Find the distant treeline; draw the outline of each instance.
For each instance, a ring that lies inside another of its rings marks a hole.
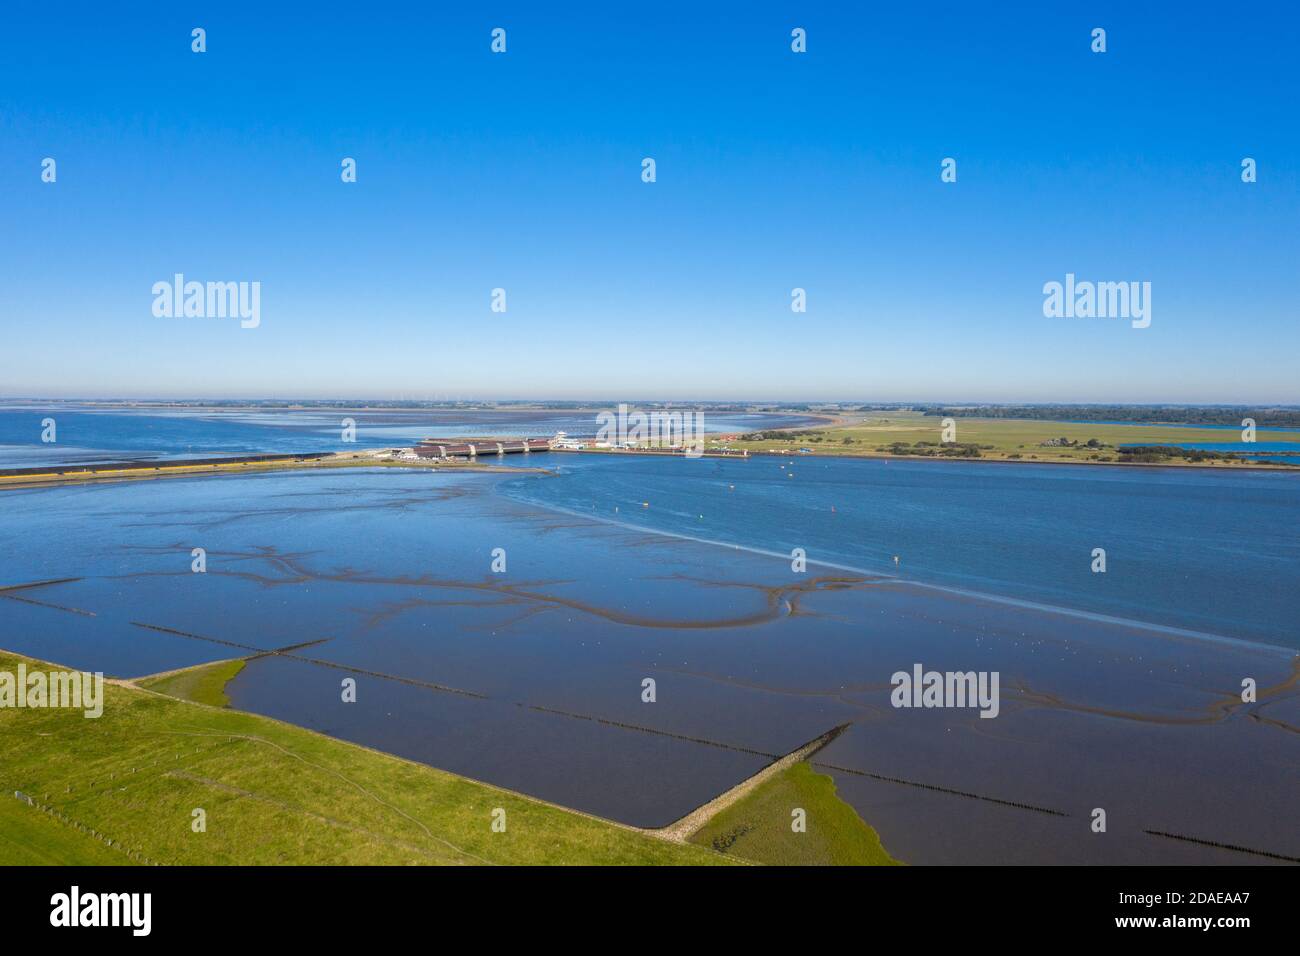
[[[1240,428],[1243,418],[1252,418],[1258,427],[1300,426],[1300,408],[1287,407],[1210,406],[1060,405],[982,405],[978,406],[917,406],[927,416],[1096,422],[1166,423],[1192,425],[1224,425]]]
[[[982,457],[982,450],[992,450],[994,445],[979,445],[972,443],[940,443],[925,441],[919,441],[911,445],[905,442],[897,441],[886,447],[877,448],[878,451],[887,451],[891,454],[930,457],[949,457],[978,458]]]
[[[1233,460],[1237,458],[1235,454],[1196,449],[1188,449],[1176,446],[1150,445],[1122,446],[1117,449],[1121,461],[1152,463],[1158,463],[1174,458],[1179,458],[1194,462],[1210,460]]]
[[[741,434],[740,439],[746,441],[787,440],[806,440],[815,442],[822,441],[825,437],[825,432],[817,430],[783,430],[778,429]]]

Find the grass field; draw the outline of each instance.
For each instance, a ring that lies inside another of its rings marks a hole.
[[[97,838],[82,832],[15,798],[13,790],[0,794],[0,863],[7,865],[135,865],[134,861]]]
[[[1017,456],[1025,460],[1086,462],[1118,458],[1114,447],[1122,444],[1227,443],[1240,441],[1239,431],[1169,425],[1079,424],[1033,420],[957,418],[955,440],[960,443],[980,445],[983,458],[1005,459]],[[941,442],[941,418],[907,411],[882,413],[849,424],[801,432],[795,436],[724,443],[729,447],[754,451],[811,449],[817,454],[882,456],[893,443]],[[1300,455],[1300,432],[1258,430],[1256,442],[1294,442]],[[1082,447],[1042,447],[1041,441],[1063,437],[1084,444],[1091,438],[1108,447],[1099,449]],[[1206,462],[1210,467],[1243,467],[1237,462]]]
[[[672,843],[626,828],[259,716],[177,700],[141,689],[107,684],[104,716],[92,720],[73,709],[0,709],[0,864],[142,862],[177,864],[726,864],[727,856],[699,847]],[[221,673],[216,669],[186,685],[207,695]],[[0,650],[0,670],[15,671],[20,658]],[[13,798],[17,789],[54,812],[48,813]],[[493,812],[504,810],[505,832],[492,831]],[[196,809],[205,812],[206,832],[194,832]]]
[[[140,686],[169,696],[217,707],[228,707],[229,699],[225,693],[225,685],[245,667],[244,659],[215,662],[134,681]]]
[[[859,817],[853,808],[838,798],[832,778],[814,771],[807,762],[798,762],[763,784],[731,806],[723,810],[689,838],[692,843],[752,862],[793,865],[897,865],[883,847],[876,832]],[[792,812],[797,808],[806,811],[806,831],[794,832]]]

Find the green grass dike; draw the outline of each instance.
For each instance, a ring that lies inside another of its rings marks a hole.
[[[0,708],[0,864],[726,864],[730,856],[704,847],[673,843],[636,830],[266,718],[216,706],[235,661],[151,680],[153,690],[106,683],[104,711],[99,719],[87,719],[80,710]],[[15,672],[21,659],[32,667],[56,668],[0,651],[0,671]],[[208,702],[196,704],[157,693],[164,687]],[[491,824],[504,811],[505,831],[495,832]]]
[[[758,786],[755,790],[723,810],[689,838],[691,843],[751,862],[782,865],[901,865],[886,852],[876,832],[859,817],[855,810],[837,796],[835,784],[829,776],[815,772],[807,762],[800,761]],[[803,809],[806,830],[795,832],[793,810]]]
[[[230,702],[225,692],[225,686],[246,666],[243,658],[206,664],[141,679],[134,682],[139,686],[173,697],[217,707],[228,707]]]

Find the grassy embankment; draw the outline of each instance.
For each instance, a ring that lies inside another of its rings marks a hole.
[[[1240,437],[1239,431],[1176,425],[1124,425],[1004,419],[956,418],[956,443],[977,446],[980,458],[999,460],[1027,460],[1069,462],[1120,462],[1117,446],[1130,444],[1153,445],[1180,443],[1235,443]],[[757,452],[779,450],[792,453],[805,446],[816,454],[879,457],[892,457],[899,454],[891,450],[898,442],[914,453],[918,450],[941,451],[941,418],[913,412],[887,412],[848,424],[802,430],[756,439],[722,443],[710,440],[709,447],[729,447]],[[1292,442],[1300,455],[1300,432],[1258,430],[1257,442]],[[1214,460],[1201,463],[1213,467],[1232,468],[1254,463]],[[1040,444],[1059,437],[1080,443],[1076,446],[1053,447]],[[1085,447],[1092,438],[1105,447]],[[1182,464],[1186,461],[1175,457],[1170,463]]]
[[[107,685],[103,717],[91,720],[72,709],[0,709],[0,863],[339,864],[452,864],[475,863],[703,864],[728,862],[727,856],[694,846],[671,843],[625,827],[255,715],[187,702],[129,686]],[[162,677],[167,686],[210,698],[224,686],[221,668],[208,667],[198,678]],[[505,809],[506,832],[491,830],[494,808]],[[194,832],[192,812],[201,807],[206,813],[206,832]],[[20,658],[0,651],[0,670],[15,671]],[[55,812],[49,813],[13,798],[18,790]]]
[[[806,761],[796,763],[722,811],[689,838],[692,843],[752,862],[793,865],[899,865],[884,849],[876,832],[837,796],[833,779],[817,772]],[[806,831],[794,832],[792,812],[797,808],[806,811]]]
[[[375,453],[339,453],[328,458],[269,462],[243,461],[236,459],[216,464],[192,465],[141,464],[123,468],[96,468],[91,471],[67,471],[61,474],[55,467],[46,472],[22,475],[0,475],[0,489],[14,487],[40,487],[77,482],[103,482],[181,477],[190,477],[329,469],[388,468],[443,471],[456,470],[483,472],[507,471],[511,474],[547,470],[542,467],[531,468],[502,466],[475,460],[443,460],[425,459],[410,461]]]
[[[258,716],[226,709],[225,684],[244,668],[242,658],[157,674],[129,685],[108,684],[104,716],[91,722],[74,710],[0,710],[0,865],[132,865],[150,861],[178,864],[556,864],[717,864],[728,860],[789,865],[893,865],[878,836],[836,793],[832,780],[798,761],[711,819],[684,846],[663,839]],[[497,807],[506,809],[507,832],[491,833],[490,814]],[[790,831],[790,809],[806,810],[807,832]],[[208,832],[191,831],[192,809],[207,812]],[[14,671],[19,658],[0,651],[0,670]],[[12,798],[17,790],[53,814]]]
[[[895,865],[870,827],[836,796],[834,782],[797,762],[715,816],[683,845],[258,716],[226,709],[225,685],[245,666],[238,658],[157,675],[128,685],[110,684],[103,717],[92,721],[71,710],[0,710],[0,865],[261,864],[524,863],[713,864],[727,861],[799,865]],[[806,833],[790,830],[791,810],[797,806],[807,813]],[[491,814],[498,806],[506,811],[506,833],[491,832]],[[206,811],[207,831],[196,834],[191,827],[194,808]],[[0,651],[0,670],[14,671],[20,658]],[[19,790],[39,806],[13,798]]]
[[[134,681],[137,685],[165,695],[217,707],[228,707],[229,699],[225,693],[225,685],[243,670],[246,662],[242,659],[216,662],[157,675]]]
[[[134,861],[95,837],[79,830],[14,798],[12,791],[0,795],[0,865],[21,866],[84,865],[137,865]]]

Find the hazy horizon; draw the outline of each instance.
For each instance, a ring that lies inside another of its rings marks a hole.
[[[59,395],[0,395],[0,404],[11,403],[74,402],[133,403],[271,402],[335,403],[339,402],[525,404],[544,406],[550,403],[578,403],[605,406],[661,403],[728,404],[762,406],[824,405],[905,406],[1071,406],[1300,408],[1300,403],[1283,401],[1219,402],[1164,400],[1139,401],[1041,400],[922,398],[903,399],[887,398],[782,398],[671,396],[622,396],[596,395],[584,397],[482,396],[283,395],[141,395],[115,396],[79,394]]]
[[[728,397],[652,395],[611,396],[607,394],[575,397],[567,396],[504,396],[370,395],[234,394],[214,395],[180,394],[99,395],[72,393],[65,395],[0,395],[0,403],[85,402],[181,403],[220,402],[302,402],[306,403],[375,402],[518,404],[579,403],[606,406],[622,403],[630,405],[664,402],[680,403],[782,406],[802,405],[947,406],[1072,406],[1300,408],[1300,402],[1274,401],[1189,401],[1155,399],[1147,401],[1057,399],[891,398],[800,397],[770,398],[747,396]]]

